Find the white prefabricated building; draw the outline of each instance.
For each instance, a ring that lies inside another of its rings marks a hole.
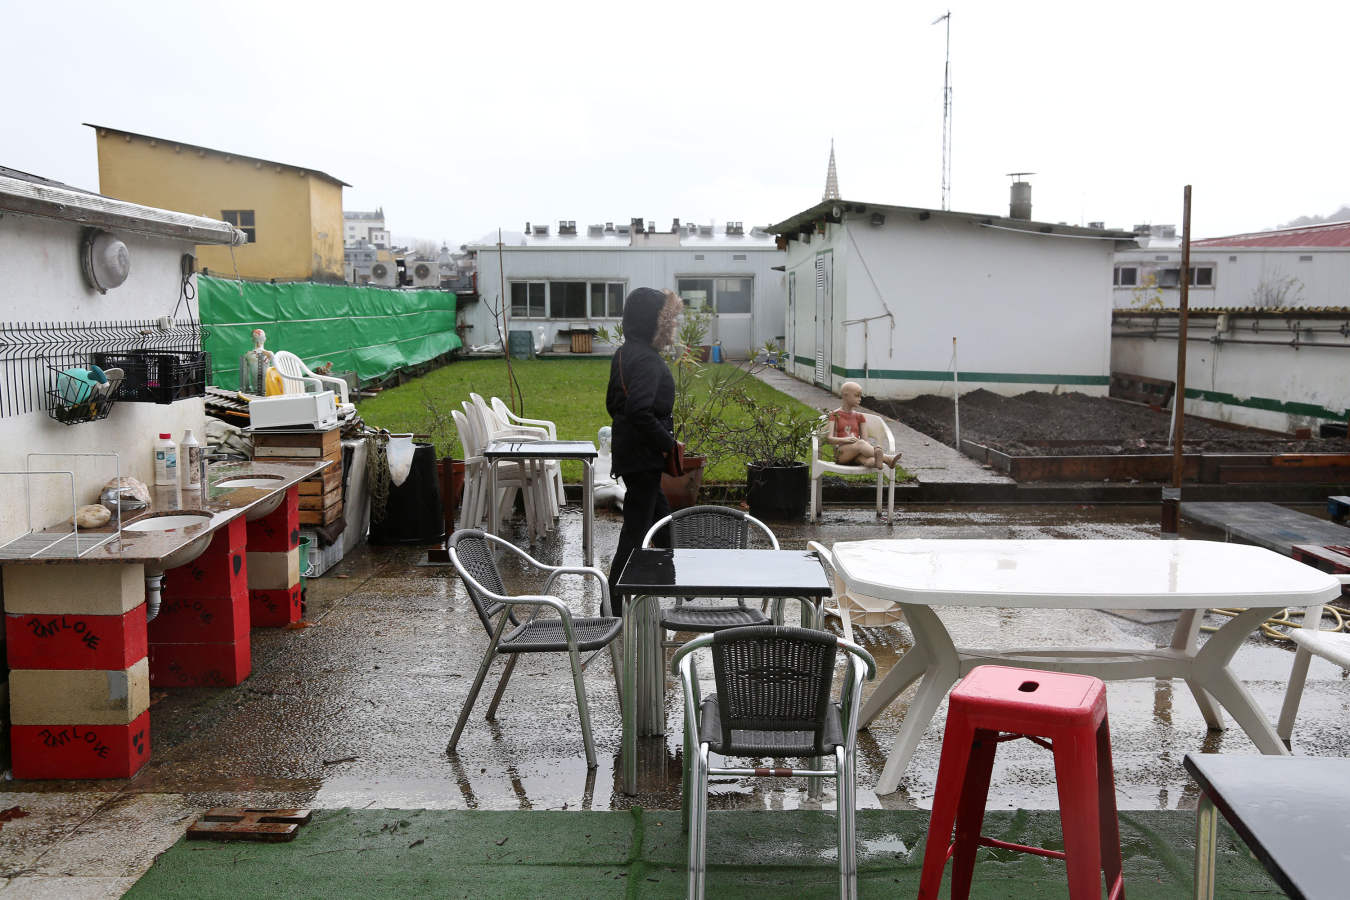
[[[708,343],[720,342],[728,357],[743,357],[750,349],[783,339],[786,301],[782,253],[769,233],[733,221],[717,226],[674,223],[669,231],[657,231],[652,222],[609,223],[577,229],[575,222],[562,220],[555,234],[551,226],[527,226],[527,233],[498,243],[483,242],[470,247],[476,253],[479,302],[466,307],[461,322],[471,326],[464,338],[467,346],[486,346],[502,339],[507,330],[537,333],[542,327],[545,347],[553,346],[561,330],[604,327],[612,331],[621,319],[623,297],[637,286],[676,290],[691,304],[706,303],[713,316]],[[597,344],[597,353],[610,349]]]
[[[929,393],[950,393],[958,371],[961,392],[983,388],[1009,396],[1029,390],[1070,390],[1104,396],[1109,389],[1112,300],[1111,276],[1115,251],[1135,245],[1130,232],[1052,224],[1016,218],[827,199],[771,227],[786,248],[787,302],[786,347],[790,374],[835,392],[846,379],[862,382],[867,395],[901,400]]]

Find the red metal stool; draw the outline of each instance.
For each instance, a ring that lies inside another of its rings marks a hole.
[[[959,900],[969,896],[977,846],[984,845],[1066,860],[1070,898],[1100,900],[1104,872],[1108,899],[1125,898],[1104,684],[1090,676],[984,665],[972,670],[949,694],[949,709],[919,889],[919,900],[936,900],[947,860],[954,857],[950,897]],[[980,835],[996,746],[1000,742],[1024,737],[1053,751],[1065,850],[1061,852],[1009,843]],[[947,845],[955,824],[955,842]]]

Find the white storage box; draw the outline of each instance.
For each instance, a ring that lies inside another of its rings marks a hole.
[[[257,399],[249,402],[250,427],[256,429],[264,428],[303,427],[321,430],[335,427],[337,423],[337,411],[334,392],[325,391],[317,394],[285,395]]]

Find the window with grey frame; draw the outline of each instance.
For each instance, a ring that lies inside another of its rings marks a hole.
[[[677,289],[686,306],[698,306],[706,304],[709,310],[717,314],[748,314],[752,312],[753,277],[714,277],[710,278],[678,278]]]
[[[541,281],[534,282],[516,281],[510,283],[511,297],[511,316],[517,318],[544,318],[546,313],[545,303],[546,297],[546,283]]]
[[[622,314],[622,309],[625,292],[623,282],[611,282],[595,281],[590,283],[590,318],[620,318]]]

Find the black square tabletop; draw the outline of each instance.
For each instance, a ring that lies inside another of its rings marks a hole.
[[[1278,755],[1185,754],[1184,766],[1285,892],[1294,898],[1338,898],[1350,896],[1350,773],[1350,759],[1335,757],[1286,757]]]
[[[483,452],[484,457],[506,459],[577,459],[594,460],[599,453],[592,441],[552,441],[548,440],[528,441],[513,441],[499,440],[489,443]]]
[[[616,591],[627,595],[696,596],[719,597],[825,597],[832,594],[832,586],[822,565],[813,551],[749,549],[666,549],[642,548],[633,552],[620,576]]]

